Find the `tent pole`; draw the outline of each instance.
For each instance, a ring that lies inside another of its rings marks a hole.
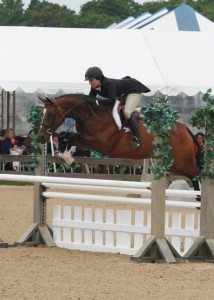
[[[6,92],[6,104],[7,102],[6,109],[6,122],[7,126],[6,127],[7,129],[10,128],[10,114],[9,116],[10,110],[10,92]]]
[[[12,93],[12,100],[13,104],[12,111],[12,126],[15,133],[16,122],[15,121],[15,116],[16,102],[16,95],[14,90]]]
[[[2,89],[0,94],[1,106],[1,127],[3,130],[3,89]]]

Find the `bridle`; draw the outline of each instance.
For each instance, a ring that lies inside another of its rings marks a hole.
[[[43,122],[42,121],[41,126],[43,126],[47,128],[46,132],[48,133],[46,134],[53,135],[51,134],[55,133],[55,129],[53,128],[57,127],[54,123],[56,116],[59,115],[60,117],[58,121],[58,123],[59,125],[61,121],[65,119],[66,115],[67,115],[73,110],[79,106],[83,104],[84,104],[84,100],[83,102],[79,103],[74,106],[70,108],[64,113],[61,115],[60,111],[63,109],[57,104],[55,102],[54,105],[55,110],[51,112],[48,113],[51,114],[51,120],[50,124],[46,124]],[[71,127],[74,126],[73,124]],[[68,131],[70,129],[69,127]]]
[[[60,117],[57,123],[60,124],[61,121],[64,120],[67,115],[72,111],[83,104],[86,104],[88,107],[91,113],[86,116],[81,125],[85,123],[86,120],[92,116],[98,121],[102,123],[106,124],[111,122],[111,120],[103,122],[102,120],[98,118],[96,114],[93,110],[91,106],[87,101],[87,99],[88,98],[84,97],[83,101],[77,104],[70,108],[65,112],[61,115],[62,108],[56,103],[54,101],[54,106],[55,110],[51,112],[48,113],[51,114],[51,118],[50,123],[49,125],[42,122],[41,125],[42,126],[46,127],[47,129],[46,131],[48,135],[51,135],[55,133],[55,128],[57,128],[57,127],[54,123],[56,116],[59,115]],[[67,131],[65,134],[69,131],[70,128],[74,126],[75,125],[71,125],[67,130]]]

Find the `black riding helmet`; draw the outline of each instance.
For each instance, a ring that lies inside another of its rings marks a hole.
[[[100,78],[104,77],[102,70],[98,67],[92,67],[88,68],[85,74],[85,80],[88,80],[92,78],[102,79]]]

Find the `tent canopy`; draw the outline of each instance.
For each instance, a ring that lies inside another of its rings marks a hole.
[[[93,66],[99,66],[107,77],[120,78],[129,75],[141,81],[151,89],[153,94],[157,91],[170,95],[175,95],[182,92],[192,96],[200,92],[204,92],[209,88],[214,89],[214,34],[202,32],[160,32],[156,31],[96,29],[45,28],[27,27],[0,27],[0,38],[1,42],[0,53],[1,60],[0,87],[6,90],[11,91],[20,88],[27,92],[33,92],[40,89],[48,93],[54,93],[61,89],[66,92],[79,92],[88,93],[89,89],[88,83],[84,81],[84,75],[87,68]]]
[[[133,20],[133,17],[130,17],[124,20],[117,24],[117,23],[112,24],[107,28],[116,29],[118,28],[123,29],[127,28],[132,29],[143,29],[162,30],[189,31],[212,31],[213,33],[214,28],[214,24],[213,22],[194,10],[191,6],[184,4],[186,3],[181,3],[181,4],[170,10],[163,8],[151,15],[152,14],[145,13],[139,16]]]

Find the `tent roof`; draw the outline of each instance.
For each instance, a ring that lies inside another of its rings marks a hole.
[[[212,93],[214,93],[214,37],[214,33],[186,32],[170,32],[162,31],[164,32],[155,31],[148,30],[142,32],[148,44],[154,59],[157,63],[157,65],[166,84],[162,91],[168,95],[173,94],[175,95],[182,91],[189,95],[193,95],[200,91],[204,93],[207,89],[212,88]]]
[[[54,93],[61,89],[67,92],[82,92],[86,93],[90,90],[88,83],[84,81],[84,74],[87,68],[94,65],[100,66],[107,77],[120,78],[129,75],[136,78],[150,87],[153,93],[159,90],[167,94],[175,94],[182,92],[193,95],[208,88],[214,88],[214,55],[214,34],[195,32],[162,32],[161,36],[157,31],[95,29],[76,29],[21,27],[0,27],[0,38],[1,42],[0,53],[1,61],[0,86],[6,90],[15,90],[19,87],[28,92],[33,92],[40,89],[48,93]]]
[[[115,23],[107,27],[112,29],[119,28],[139,29],[166,30],[193,31],[214,31],[214,24],[213,22],[197,12],[190,6],[183,3],[170,10],[164,8],[157,12],[151,15],[149,15],[140,22],[137,20],[141,20],[141,16],[136,18],[128,24],[124,24],[124,21],[121,21],[119,24]]]
[[[213,31],[214,29],[214,24],[213,22],[197,12],[190,6],[183,3],[177,6],[164,15],[157,19],[141,27],[143,29],[162,30],[166,30],[191,31]]]

